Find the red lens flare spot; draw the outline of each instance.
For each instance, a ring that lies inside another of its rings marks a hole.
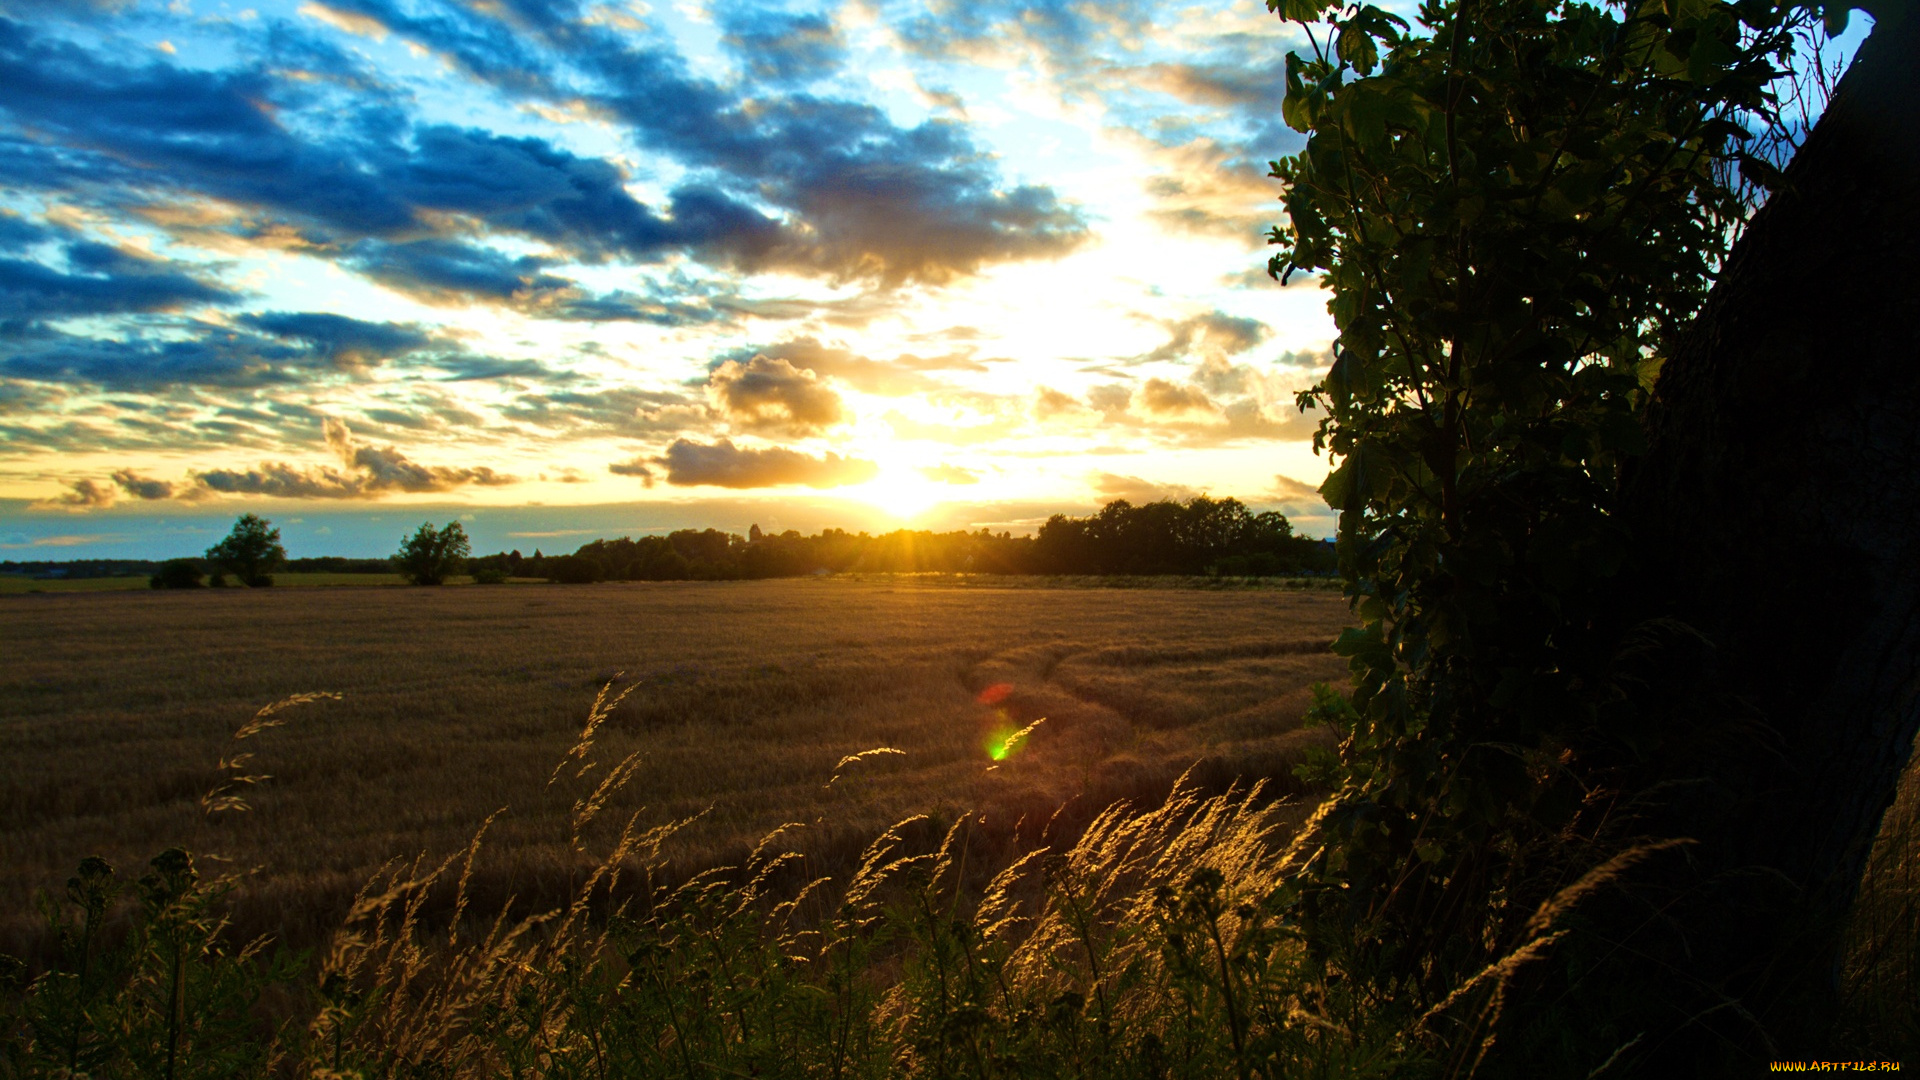
[[[980,691],[976,699],[979,704],[991,706],[999,704],[1009,696],[1015,687],[1009,683],[997,683],[989,686]]]

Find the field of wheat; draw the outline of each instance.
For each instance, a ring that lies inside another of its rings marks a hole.
[[[173,843],[253,872],[239,916],[248,929],[309,942],[337,923],[364,880],[390,858],[459,850],[486,817],[500,809],[471,889],[478,905],[516,895],[529,904],[566,894],[580,868],[568,834],[569,812],[583,793],[556,771],[601,691],[625,696],[596,735],[601,768],[632,759],[633,776],[601,817],[655,824],[697,816],[667,856],[686,870],[741,857],[771,827],[794,822],[786,842],[841,871],[875,835],[908,814],[982,812],[987,825],[1032,840],[1059,819],[1083,822],[1115,798],[1156,799],[1187,766],[1216,788],[1238,775],[1285,775],[1315,734],[1298,730],[1310,683],[1343,680],[1345,665],[1325,648],[1350,617],[1341,598],[1326,591],[980,587],[905,578],[529,587],[93,593],[5,597],[0,646],[11,659],[0,677],[0,834],[2,949],[33,951],[32,894],[57,890],[83,855],[131,868]],[[340,694],[276,714],[283,723],[237,743],[232,737],[261,705],[308,690]],[[249,809],[208,814],[208,796],[240,798]]]

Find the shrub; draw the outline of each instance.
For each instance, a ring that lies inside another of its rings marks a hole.
[[[493,567],[484,567],[474,570],[472,577],[475,584],[488,585],[495,585],[507,583],[510,575],[506,570]]]
[[[160,568],[150,576],[150,586],[155,589],[203,588],[205,576],[198,559],[178,558],[165,561]]]

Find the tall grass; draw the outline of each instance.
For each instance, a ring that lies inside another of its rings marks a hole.
[[[1288,876],[1318,835],[1311,821],[1302,829],[1262,780],[1209,795],[1184,774],[1158,806],[1109,805],[1067,842],[1008,846],[971,813],[945,824],[920,814],[879,833],[845,875],[828,875],[787,845],[793,826],[775,828],[738,861],[675,880],[669,852],[691,819],[643,828],[639,811],[608,817],[609,796],[633,781],[632,759],[603,754],[598,739],[620,696],[609,683],[547,782],[572,801],[567,842],[585,857],[560,902],[475,911],[471,887],[488,853],[489,815],[457,851],[393,860],[365,882],[321,949],[297,953],[236,936],[225,913],[247,875],[204,876],[193,855],[174,847],[157,856],[131,888],[100,858],[87,858],[61,894],[40,904],[58,953],[42,972],[0,957],[0,1077],[594,1078],[629,1077],[1324,1077],[1472,1075],[1510,976],[1563,936],[1562,918],[1652,850],[1625,851],[1558,892],[1529,921],[1530,940],[1418,1015],[1365,991],[1354,950],[1310,947],[1290,920]],[[1912,1031],[1912,882],[1883,868],[1859,914],[1854,984],[1864,1029]],[[244,763],[228,757],[201,807],[209,815],[249,809]],[[305,694],[265,707],[235,737],[248,740],[285,721],[280,712],[322,696]],[[892,750],[878,748],[843,759],[835,780]],[[1882,837],[1883,853],[1911,843],[1910,826]]]
[[[1141,1076],[1370,1075],[1410,1065],[1411,1044],[1368,1026],[1363,1003],[1348,1001],[1338,975],[1313,964],[1275,905],[1289,813],[1259,782],[1208,796],[1185,775],[1158,807],[1109,806],[1072,842],[1008,850],[970,813],[944,825],[916,815],[880,833],[845,876],[822,875],[774,829],[740,861],[670,883],[669,848],[688,820],[642,828],[638,811],[608,820],[609,796],[632,781],[631,761],[602,754],[596,740],[619,695],[604,691],[550,781],[574,799],[569,842],[592,855],[560,904],[473,918],[469,888],[487,853],[488,818],[456,852],[394,861],[368,880],[321,950],[300,955],[234,939],[222,914],[245,875],[205,878],[188,852],[167,850],[129,892],[106,862],[92,858],[42,912],[60,948],[51,966],[29,980],[14,961],[0,1008],[0,1076],[314,1077]],[[248,808],[232,759],[222,759],[224,780],[202,803],[209,814]],[[238,735],[255,737],[310,695],[266,707]]]

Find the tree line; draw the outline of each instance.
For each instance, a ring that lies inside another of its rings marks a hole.
[[[832,528],[810,536],[791,529],[774,535],[754,526],[743,536],[714,529],[674,531],[668,535],[595,539],[570,554],[524,556],[516,550],[469,560],[471,572],[577,583],[611,580],[732,580],[853,572],[1102,575],[1184,575],[1279,576],[1329,573],[1335,567],[1331,544],[1293,534],[1290,522],[1278,512],[1253,513],[1237,500],[1199,497],[1179,502],[1164,500],[1137,506],[1119,499],[1088,518],[1053,514],[1033,536],[1014,536],[1010,532],[898,530],[878,535]]]
[[[830,528],[808,537],[794,530],[765,534],[756,523],[745,536],[712,528],[678,530],[665,535],[594,539],[570,553],[524,555],[517,550],[472,557],[470,540],[458,520],[439,527],[424,522],[386,559],[323,557],[290,559],[272,522],[249,513],[238,519],[229,535],[202,556],[155,562],[114,561],[120,574],[149,573],[153,588],[195,588],[233,583],[253,587],[271,586],[275,572],[398,573],[414,584],[438,585],[463,572],[481,584],[499,584],[513,578],[537,578],[562,583],[651,580],[738,580],[853,572],[1095,575],[1287,576],[1331,574],[1336,567],[1332,543],[1294,535],[1290,521],[1277,511],[1254,513],[1238,500],[1198,497],[1182,502],[1163,500],[1137,506],[1118,499],[1091,516],[1052,515],[1032,537],[1007,532],[899,530],[877,535]],[[34,564],[45,575],[62,564]]]

